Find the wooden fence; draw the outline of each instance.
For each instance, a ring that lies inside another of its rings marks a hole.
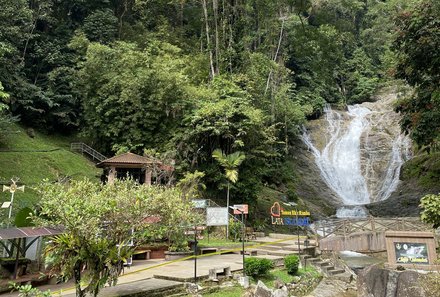
[[[391,230],[396,231],[433,231],[432,227],[421,222],[420,219],[411,217],[401,218],[380,218],[371,217],[363,219],[334,219],[317,222],[315,225],[315,230],[318,235],[320,249],[324,251],[338,251],[347,250],[363,252],[373,252],[386,250],[385,239],[385,231]]]

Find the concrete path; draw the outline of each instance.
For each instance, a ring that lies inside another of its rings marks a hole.
[[[137,294],[142,294],[142,296],[152,296],[157,293],[162,291],[166,291],[174,289],[182,289],[185,285],[181,282],[159,279],[151,278],[145,280],[137,281],[130,283],[125,283],[112,287],[106,287],[100,292],[98,296],[106,297],[110,297],[127,296]],[[74,297],[76,296],[75,292],[74,294],[62,295],[68,297]]]
[[[130,293],[141,292],[147,292],[153,289],[167,289],[172,288],[177,285],[183,285],[184,282],[194,282],[194,259],[176,262],[172,261],[166,261],[162,259],[154,259],[150,260],[134,260],[132,266],[125,269],[124,273],[119,277],[117,286],[105,288],[99,296],[124,296]],[[237,271],[241,271],[243,266],[241,254],[224,254],[222,255],[205,255],[197,257],[197,279],[208,278],[210,268],[229,266],[232,272]],[[54,296],[60,296],[75,297],[74,283],[70,280],[69,282],[55,285],[46,285],[38,287],[42,291],[50,290]],[[269,243],[281,240],[277,238],[259,238],[261,243],[271,244]],[[264,257],[276,261],[282,261],[283,257],[270,255],[260,255],[257,257]],[[295,240],[285,240],[283,245],[295,245]],[[1,294],[1,296],[18,296],[18,293],[10,293],[8,294]]]
[[[130,292],[149,290],[152,288],[161,288],[172,287],[176,285],[181,285],[186,281],[193,282],[194,276],[194,260],[192,259],[178,262],[166,261],[162,259],[155,259],[153,260],[135,260],[130,268],[126,268],[124,272],[118,279],[118,284],[114,287],[105,288],[100,296],[122,296],[126,295]],[[231,271],[237,271],[242,269],[242,256],[238,254],[226,254],[222,255],[215,255],[202,257],[197,259],[197,278],[207,278],[209,274],[209,269],[221,266],[230,266]],[[66,296],[71,297],[75,296],[75,292],[73,282],[53,285],[45,285],[38,288],[43,291],[50,289],[54,296]],[[18,296],[18,293],[2,294],[1,296]]]

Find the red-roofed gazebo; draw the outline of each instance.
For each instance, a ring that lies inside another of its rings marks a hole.
[[[113,183],[116,178],[125,178],[129,176],[139,183],[151,185],[153,174],[157,179],[158,175],[158,172],[165,172],[170,173],[174,171],[174,167],[172,166],[163,164],[162,162],[152,158],[135,154],[128,152],[102,161],[96,165],[99,168],[104,168],[104,173],[106,173],[108,183]]]

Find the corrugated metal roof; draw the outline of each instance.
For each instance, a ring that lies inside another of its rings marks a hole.
[[[42,228],[27,227],[17,228],[13,227],[15,228],[1,229],[0,230],[0,239],[2,240],[19,238],[23,238],[43,236],[47,236],[61,234],[63,231],[60,229],[41,227]]]

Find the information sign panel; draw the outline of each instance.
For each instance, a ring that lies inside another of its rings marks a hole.
[[[194,206],[194,208],[206,208],[207,206],[207,200],[203,199],[193,199],[192,202]]]
[[[403,264],[429,264],[428,256],[427,247],[426,243],[420,243],[398,242],[394,243],[396,259],[396,263]]]
[[[238,215],[243,213],[244,214],[248,214],[248,204],[238,204],[240,205],[236,205],[232,206],[234,207],[234,215]]]
[[[209,226],[223,226],[228,224],[228,212],[227,208],[221,207],[209,207],[205,210],[207,210],[206,215],[206,225]]]

